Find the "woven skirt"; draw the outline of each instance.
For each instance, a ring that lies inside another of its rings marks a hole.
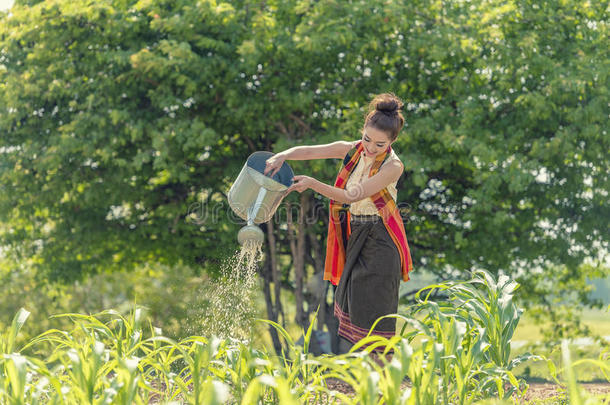
[[[338,335],[354,343],[366,336],[376,320],[383,315],[396,313],[398,308],[399,288],[401,277],[401,265],[399,252],[380,217],[376,215],[370,216],[358,216],[352,215],[351,230],[346,249],[346,262],[339,282],[335,292],[335,302],[334,313],[339,321]],[[388,338],[395,335],[396,318],[386,318],[378,322],[371,335],[378,335]]]

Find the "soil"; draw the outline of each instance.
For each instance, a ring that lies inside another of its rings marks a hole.
[[[559,396],[565,393],[564,389],[557,384],[545,382],[530,382],[529,387],[524,397],[524,401],[519,403],[525,404],[535,400],[544,400]],[[579,386],[592,395],[605,395],[608,397],[602,397],[610,402],[610,383],[606,382],[596,382],[592,383],[579,383]],[[326,380],[328,389],[343,393],[351,397],[354,395],[354,391],[350,385],[340,379],[330,378]],[[154,396],[148,404],[157,404],[159,399]],[[163,390],[165,386],[159,382],[155,388]],[[402,386],[403,390],[411,385],[407,382],[403,382]]]
[[[525,402],[536,400],[542,400],[558,396],[565,392],[559,385],[550,383],[531,382],[524,398]],[[610,383],[579,383],[580,387],[581,387],[591,394],[596,395],[606,395],[610,396]],[[328,388],[351,396],[354,392],[350,385],[338,379],[326,379]],[[408,387],[409,383],[403,383],[404,388]]]
[[[561,387],[556,384],[548,383],[529,383],[529,387],[526,393],[525,398],[526,401],[531,401],[535,399],[545,399],[557,396],[565,392]],[[605,383],[579,383],[579,386],[592,395],[610,395],[610,383]]]

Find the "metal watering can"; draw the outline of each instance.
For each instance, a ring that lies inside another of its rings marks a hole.
[[[272,217],[283,198],[287,195],[286,190],[292,185],[294,174],[289,165],[285,161],[279,171],[272,177],[263,174],[266,164],[266,160],[274,154],[270,152],[259,151],[250,155],[228,193],[228,201],[231,208],[238,216],[247,221],[247,225],[241,228],[237,235],[238,241],[242,246],[248,240],[254,240],[260,243],[264,242],[264,235],[261,229],[255,225],[269,221]]]

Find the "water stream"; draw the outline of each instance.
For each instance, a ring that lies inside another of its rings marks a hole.
[[[221,276],[211,281],[202,290],[202,307],[193,309],[194,333],[209,337],[213,335],[222,338],[232,338],[246,342],[251,336],[254,319],[259,316],[256,312],[257,306],[255,301],[258,288],[257,268],[259,262],[263,260],[262,244],[255,240],[246,240],[239,250],[224,260],[221,266]]]

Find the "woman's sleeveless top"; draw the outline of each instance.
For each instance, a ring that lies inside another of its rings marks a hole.
[[[356,167],[348,179],[346,185],[346,189],[367,179],[371,166],[374,161],[374,157],[367,157],[363,153]],[[371,198],[367,197],[359,201],[351,203],[349,211],[354,215],[379,215],[378,211]],[[396,186],[398,181],[388,184],[387,189],[395,202],[397,199],[397,191]],[[382,165],[381,167],[392,160],[400,160],[393,149],[390,155]]]

